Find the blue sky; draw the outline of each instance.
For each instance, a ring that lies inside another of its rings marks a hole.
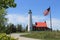
[[[11,8],[7,9],[7,13],[8,15],[7,16],[9,20],[8,23],[20,24],[24,25],[28,24],[27,20],[28,22],[28,12],[31,8],[32,12],[32,15],[33,23],[43,21],[41,22],[46,21],[47,21],[48,28],[50,26],[49,23],[49,15],[45,16],[43,14],[44,10],[46,10],[50,5],[51,9],[52,19],[53,29],[57,29],[55,30],[59,29],[60,31],[60,0],[15,0],[16,5],[17,4],[16,8]]]

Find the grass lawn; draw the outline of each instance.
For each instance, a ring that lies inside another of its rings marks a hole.
[[[36,32],[30,32],[30,34],[24,35],[21,36],[32,38],[42,39],[47,40],[60,40],[60,32],[57,32],[53,31],[54,32],[47,31],[40,31]]]

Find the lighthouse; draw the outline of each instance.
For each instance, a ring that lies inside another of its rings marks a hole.
[[[28,31],[29,33],[32,29],[32,14],[31,10],[29,10],[28,15]]]

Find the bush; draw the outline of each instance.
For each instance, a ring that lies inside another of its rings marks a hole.
[[[17,40],[13,38],[11,38],[4,33],[0,33],[0,40]]]

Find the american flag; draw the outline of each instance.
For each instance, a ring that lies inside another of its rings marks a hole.
[[[50,7],[44,11],[44,16],[48,15],[50,11]]]

